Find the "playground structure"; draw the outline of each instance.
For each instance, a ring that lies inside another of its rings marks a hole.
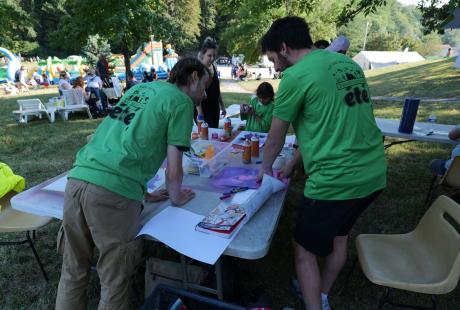
[[[171,70],[178,60],[178,55],[175,53],[170,44],[166,44],[166,56],[163,55],[163,45],[161,41],[149,41],[151,42],[144,43],[143,46],[139,47],[135,55],[132,56],[130,60],[131,64],[131,69],[135,78],[138,80],[142,80],[144,71],[149,71],[153,66],[157,73],[159,79],[167,79],[167,70]],[[114,73],[122,80],[125,80],[125,73],[124,60],[122,55],[112,55],[115,65]]]
[[[167,44],[164,51],[162,41],[152,41],[144,43],[130,59],[132,72],[137,80],[143,80],[143,71],[149,71],[153,67],[156,71],[159,79],[166,79],[168,76],[168,71],[178,62],[178,56],[172,48],[171,44]],[[59,79],[59,75],[61,71],[66,70],[70,75],[72,79],[81,76],[85,76],[85,71],[88,67],[85,59],[80,56],[70,56],[65,59],[60,59],[56,57],[50,57],[39,61],[36,67],[28,70],[28,78],[30,79],[36,71],[40,76],[45,72],[51,84],[57,84]],[[11,52],[4,48],[0,48],[0,54],[4,54],[8,61],[5,67],[0,67],[0,82],[14,82],[15,73],[21,66],[20,60]],[[125,69],[123,56],[118,54],[113,54],[111,58],[110,62],[115,64],[114,73],[120,79],[125,81]]]
[[[87,68],[85,59],[80,56],[70,56],[67,58],[62,60],[56,57],[48,57],[48,59],[38,61],[37,65],[31,69],[29,68],[27,75],[30,80],[36,71],[41,76],[44,72],[52,85],[58,83],[59,77],[59,73],[64,70],[68,72],[72,78],[85,75],[85,69]],[[7,64],[0,68],[0,83],[9,82],[14,82],[15,72],[20,69],[21,63],[18,57],[8,50],[0,47],[0,53],[4,55],[7,59]]]
[[[59,75],[61,71],[67,71],[70,75],[72,79],[80,76],[84,76],[87,68],[86,61],[80,56],[70,56],[67,58],[62,60],[56,57],[49,57],[45,60],[38,61],[38,67],[37,67],[29,72],[29,79],[35,71],[41,76],[44,72],[48,77],[52,84],[57,84],[59,80]]]
[[[0,47],[0,53],[4,55],[5,55],[6,59],[8,60],[6,66],[0,68],[0,82],[14,81],[15,72],[20,68],[20,61],[13,53],[8,50],[4,48]]]

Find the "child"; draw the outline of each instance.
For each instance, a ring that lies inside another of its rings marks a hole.
[[[258,87],[256,92],[256,96],[252,97],[249,104],[244,104],[240,106],[240,116],[241,120],[247,120],[246,127],[246,131],[261,132],[267,133],[270,129],[272,119],[274,95],[274,91],[272,85],[267,82],[262,82]]]

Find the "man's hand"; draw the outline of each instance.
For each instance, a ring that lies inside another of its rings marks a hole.
[[[278,179],[283,180],[281,179],[287,178],[291,175],[294,169],[294,165],[290,164],[292,163],[290,162],[284,166],[279,172]]]
[[[177,198],[177,200],[174,200],[171,198],[172,203],[177,206],[179,206],[183,205],[195,197],[195,192],[194,192],[190,189],[186,188],[182,188]]]
[[[163,201],[169,199],[168,191],[165,189],[161,189],[150,193],[145,193],[144,197],[144,201],[149,202],[156,202]]]
[[[265,170],[261,168],[259,171],[259,173],[257,177],[256,178],[256,182],[259,183],[262,181],[264,174],[266,174],[270,176],[274,175],[273,174],[273,170],[271,168],[267,170]]]

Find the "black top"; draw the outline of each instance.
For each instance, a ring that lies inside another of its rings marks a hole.
[[[201,102],[201,106],[203,111],[205,123],[206,122],[210,128],[218,128],[219,124],[220,108],[219,104],[220,90],[220,85],[217,70],[213,64],[214,75],[212,81],[210,85],[206,90],[207,98]],[[196,111],[195,109],[195,115]],[[195,118],[196,119],[196,114]]]

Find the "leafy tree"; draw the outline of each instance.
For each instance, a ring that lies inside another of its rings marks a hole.
[[[57,29],[61,16],[66,15],[67,13],[66,5],[67,1],[65,0],[21,0],[20,2],[22,7],[29,15],[34,24],[34,28],[37,33],[36,41],[39,45],[39,49],[35,52],[41,55],[39,56],[56,55],[60,56],[63,51],[62,47],[56,44],[56,49],[52,49],[53,43],[51,36],[50,38],[50,33]]]
[[[335,21],[343,5],[340,1],[324,0],[318,0],[309,2],[300,0],[283,1],[271,0],[273,1],[251,0],[239,1],[239,8],[232,15],[226,28],[221,35],[221,40],[227,43],[228,52],[236,54],[244,53],[248,62],[255,62],[259,56],[258,42],[261,37],[267,30],[273,21],[281,17],[294,14],[303,17],[308,21],[313,40],[321,39],[325,39],[329,40],[334,38],[336,34],[336,30]]]
[[[37,34],[33,26],[33,21],[30,15],[20,6],[18,1],[8,0],[2,0],[0,3],[0,28],[2,33],[0,37],[0,46],[1,46],[10,50],[14,53],[28,54],[38,47],[38,45],[35,41]]]
[[[123,54],[127,75],[130,70],[130,57],[142,43],[150,40],[150,29],[154,32],[156,39],[168,39],[173,30],[172,29],[165,2],[160,0],[127,0],[123,1],[113,0],[101,0],[97,1],[89,0],[68,0],[69,6],[69,14],[61,18],[58,35],[61,39],[61,44],[67,44],[71,47],[81,46],[85,44],[88,34],[98,34]]]
[[[401,51],[402,47],[402,40],[397,34],[393,33],[376,33],[370,35],[366,47],[367,50],[376,51]]]
[[[423,37],[422,42],[418,50],[418,51],[423,57],[430,56],[436,55],[437,52],[439,52],[439,47],[442,43],[441,39],[439,35],[435,33],[431,33]]]
[[[98,60],[100,55],[102,55],[108,58],[111,56],[110,44],[108,44],[107,40],[102,38],[98,34],[94,35],[89,35],[86,43],[82,50],[83,54],[86,56],[88,64],[91,66],[95,66],[95,65]]]
[[[401,50],[407,47],[411,50],[416,50],[420,45],[423,34],[421,30],[421,12],[414,6],[404,6],[395,0],[388,0],[387,5],[380,8],[377,11],[366,16],[362,13],[358,14],[354,19],[345,26],[340,27],[339,31],[347,36],[351,43],[349,52],[353,56],[363,49],[363,46],[367,22],[369,26],[368,30],[366,50]]]
[[[201,30],[200,37],[197,43],[201,43],[207,36],[216,37],[216,29],[218,17],[218,6],[216,2],[211,0],[200,0],[200,9],[201,7],[200,21],[199,25]]]
[[[460,0],[450,0],[446,4],[444,0],[420,0],[418,7],[419,7],[422,13],[422,24],[424,27],[424,32],[429,33],[432,31],[436,31],[440,33],[444,32],[443,26],[446,22],[450,21],[453,17],[452,13],[456,8],[460,7]]]
[[[168,42],[174,44],[175,48],[180,51],[187,49],[196,43],[200,33],[200,0],[165,0],[165,5],[167,9],[167,17],[169,26],[169,30],[165,38]]]
[[[452,46],[460,46],[460,29],[453,29],[451,30],[446,30],[444,34],[443,36],[442,34],[442,41],[444,44],[448,44]]]

